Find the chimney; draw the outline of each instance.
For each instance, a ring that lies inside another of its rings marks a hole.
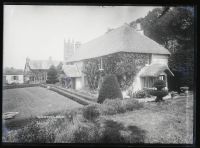
[[[142,35],[144,35],[142,28],[141,30],[141,25],[142,24],[138,23],[136,25],[136,31],[140,33]]]
[[[26,60],[27,65],[30,61],[30,58],[28,56],[26,59]]]

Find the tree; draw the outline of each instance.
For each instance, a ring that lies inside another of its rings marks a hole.
[[[54,83],[58,82],[58,73],[56,67],[52,65],[49,69],[47,73],[47,81],[46,82],[50,84],[56,84]]]
[[[100,103],[104,103],[102,102],[106,99],[110,99],[123,98],[122,95],[119,84],[115,75],[109,74],[110,75],[106,75],[100,89],[98,99],[98,101],[96,102]]]
[[[134,27],[134,23],[141,23],[145,35],[162,45],[170,51],[171,55],[169,59],[169,66],[172,71],[175,75],[175,79],[170,78],[173,83],[177,83],[179,86],[175,87],[178,88],[183,85],[188,85],[191,89],[193,86],[193,80],[194,60],[193,62],[194,56],[194,15],[192,7],[165,7],[161,8],[157,8],[152,10],[146,17],[142,18],[130,23]]]
[[[58,73],[61,74],[62,73],[62,69],[63,63],[61,61],[57,66],[56,68]]]

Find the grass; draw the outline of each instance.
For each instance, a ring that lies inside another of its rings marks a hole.
[[[136,126],[146,131],[146,137],[144,142],[147,143],[178,143],[185,144],[183,143],[192,144],[193,142],[193,97],[189,97],[188,99],[185,97],[184,97],[172,100],[166,100],[165,102],[157,103],[154,102],[150,103],[145,103],[145,105],[143,109],[137,110],[123,114],[119,114],[112,116],[104,116],[103,118],[112,120],[122,124],[126,127],[131,126]]]
[[[133,110],[129,110],[124,113],[116,114],[112,115],[106,114],[100,114],[99,118],[93,120],[89,120],[83,116],[83,112],[85,107],[77,109],[76,108],[57,112],[52,111],[49,115],[57,115],[61,114],[66,117],[63,119],[45,120],[38,122],[40,123],[39,130],[45,127],[54,133],[52,138],[54,143],[160,143],[171,144],[175,143],[186,144],[193,144],[193,96],[189,97],[181,97],[173,100],[171,99],[159,103],[151,102],[145,103],[139,108]],[[40,141],[44,141],[49,134],[48,132],[41,132],[45,135],[39,136],[42,139],[35,139]],[[21,134],[20,138],[29,133],[29,129],[26,128]],[[11,133],[10,140],[15,139],[12,141],[17,141],[12,134]],[[16,130],[12,132],[16,135]]]
[[[13,89],[3,90],[3,113],[6,112],[19,112],[19,114],[14,118],[16,119],[6,120],[6,122],[7,126],[11,128],[16,128],[22,126],[27,122],[29,121],[29,118],[34,118],[34,117],[43,115],[49,113],[53,112],[57,112],[65,110],[69,110],[83,106],[76,102],[69,99],[54,92],[40,87],[30,87],[28,88],[21,88]]]

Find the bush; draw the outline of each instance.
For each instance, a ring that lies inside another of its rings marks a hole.
[[[166,82],[162,80],[156,80],[153,85],[153,87],[155,87],[159,90],[160,90],[165,87],[166,87]]]
[[[46,83],[51,84],[56,84],[54,83],[59,82],[58,77],[58,73],[56,67],[52,65],[49,69],[47,73],[47,78]]]
[[[74,137],[72,143],[95,143],[99,141],[99,136],[100,138],[99,134],[98,130],[99,130],[98,126],[94,125],[96,124],[83,125],[79,124],[81,125],[78,125],[76,129],[74,130],[73,137]]]
[[[136,98],[145,98],[146,96],[146,94],[144,90],[140,90],[135,93]]]
[[[130,111],[139,109],[144,106],[143,105],[143,104],[138,102],[137,100],[132,99],[128,99],[122,100],[118,98],[119,99],[109,100],[111,99],[106,99],[102,105],[100,105],[101,113],[101,114],[106,115],[113,115],[119,113],[123,113],[127,111]]]
[[[110,114],[115,113],[124,113],[126,111],[124,107],[123,102],[121,99],[117,98],[118,99],[109,100],[111,99],[106,99],[103,104],[106,106],[107,106],[108,110],[109,108],[112,113]],[[114,111],[112,111],[113,108]]]
[[[94,121],[95,119],[99,117],[100,113],[98,106],[96,104],[92,105],[94,104],[86,106],[83,110],[83,117],[88,120]]]
[[[110,99],[123,98],[120,88],[119,84],[117,80],[116,76],[112,75],[109,75],[105,76],[104,80],[101,86],[99,93],[98,100],[97,102],[100,103],[104,103],[102,102],[106,99]]]
[[[17,135],[18,142],[21,143],[53,143],[55,138],[55,137],[54,133],[49,130],[45,129],[46,128],[41,128],[39,124],[38,125],[37,121],[32,121],[30,124],[20,130],[19,131]]]
[[[165,81],[161,80],[156,80],[153,86],[157,88],[157,90],[155,90],[151,91],[151,95],[156,96],[156,100],[154,101],[158,102],[163,100],[163,97],[167,95],[168,94],[168,90],[162,90],[166,85]]]

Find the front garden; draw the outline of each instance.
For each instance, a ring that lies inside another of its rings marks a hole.
[[[106,77],[99,92],[100,94],[97,101],[100,102],[73,109],[65,109],[58,111],[53,111],[42,115],[49,118],[44,118],[30,117],[26,125],[21,128],[11,129],[7,135],[3,134],[3,142],[36,143],[172,143],[191,144],[193,141],[193,96],[191,95],[179,97],[179,96],[175,99],[169,99],[164,101],[152,102],[140,102],[135,98],[122,99],[122,95],[120,91],[117,79],[111,75]]]

